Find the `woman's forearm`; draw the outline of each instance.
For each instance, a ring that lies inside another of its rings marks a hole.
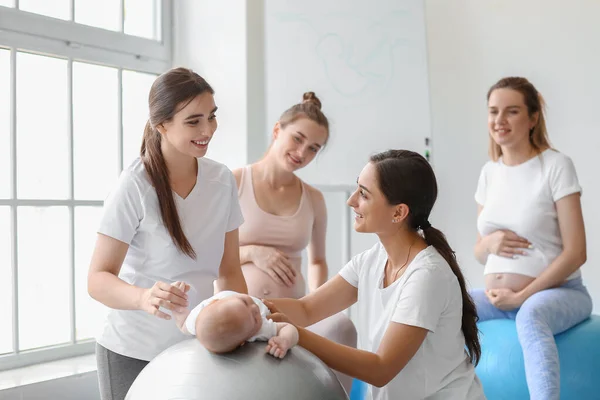
[[[490,253],[489,252],[486,239],[485,238],[480,238],[475,245],[474,249],[474,253],[475,257],[477,260],[481,265],[485,265],[487,261],[487,259]]]
[[[247,263],[253,262],[252,253],[254,250],[256,246],[254,245],[245,245],[239,247],[239,254],[241,265],[243,265]]]
[[[273,299],[268,299],[268,301],[274,305],[279,311],[287,316],[292,322],[294,324],[298,326],[303,327],[311,325],[314,323],[311,319],[302,301],[302,300],[287,298],[277,298]]]
[[[385,378],[381,366],[380,358],[377,354],[353,348],[336,343],[307,330],[299,327],[299,345],[314,354],[331,368],[350,376],[357,378],[365,382],[381,388],[390,381]]]
[[[91,297],[108,307],[113,309],[128,310],[136,310],[140,308],[140,300],[145,289],[129,284],[124,281],[117,276],[107,271],[98,271],[90,274],[88,278],[88,292]]]
[[[228,272],[224,274],[220,274],[216,282],[216,287],[219,291],[228,290],[246,294],[248,293],[248,290],[246,282],[240,267],[238,266],[237,268],[233,268],[228,269]]]
[[[573,252],[563,251],[541,274],[520,292],[523,296],[524,300],[536,293],[543,290],[556,287],[560,285],[573,273],[585,263],[586,259],[586,255]]]

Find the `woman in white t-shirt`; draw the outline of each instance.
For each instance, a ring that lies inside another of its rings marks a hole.
[[[559,358],[553,335],[563,332],[587,318],[592,312],[591,297],[582,282],[580,268],[586,260],[586,240],[580,200],[581,190],[573,163],[569,157],[550,148],[545,124],[543,99],[528,79],[517,77],[510,77],[499,80],[488,92],[488,121],[491,161],[487,162],[482,169],[475,197],[478,207],[478,238],[474,249],[477,260],[485,266],[484,272],[486,289],[471,291],[481,321],[506,318],[515,319],[519,340],[523,350],[526,376],[531,399],[559,400],[560,390]]]
[[[354,227],[357,232],[376,233],[380,243],[355,257],[332,279],[301,299],[266,299],[274,320],[292,322],[299,328],[299,344],[315,354],[331,368],[369,383],[369,392],[372,399],[379,400],[407,399],[454,400],[473,400],[486,398],[473,368],[480,356],[475,307],[466,290],[463,276],[453,252],[442,233],[431,226],[428,219],[437,196],[437,184],[431,165],[419,154],[404,150],[392,150],[372,156],[360,175],[357,188],[347,202],[356,214]],[[335,343],[302,328],[348,308],[355,303],[358,314],[359,350]]]
[[[228,167],[203,157],[217,127],[213,89],[203,78],[188,69],[177,68],[164,73],[155,80],[149,94],[149,119],[145,129],[140,157],[122,172],[117,184],[106,200],[88,276],[88,291],[91,296],[111,309],[97,340],[98,375],[102,400],[122,400],[142,368],[159,353],[185,338],[171,318],[170,311],[197,304],[213,295],[213,281],[217,281],[219,289],[247,293],[239,259],[238,228],[243,220],[237,197],[237,185]],[[181,280],[191,286],[186,295],[171,283]]]

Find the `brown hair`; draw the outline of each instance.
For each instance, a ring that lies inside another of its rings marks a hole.
[[[292,123],[301,118],[307,118],[318,124],[326,129],[329,137],[329,123],[327,118],[321,110],[322,104],[314,92],[304,92],[302,102],[294,105],[282,113],[279,119],[279,122],[282,129],[286,127],[287,125]]]
[[[501,79],[488,90],[487,97],[488,102],[493,91],[497,89],[509,89],[514,90],[522,94],[527,108],[529,117],[533,117],[537,113],[539,114],[537,123],[530,132],[529,136],[529,140],[534,149],[539,153],[552,147],[549,140],[545,122],[545,102],[542,96],[530,82],[526,78],[520,77],[506,77]],[[502,154],[501,148],[490,135],[489,146],[489,155],[492,160],[497,161]]]
[[[174,68],[162,74],[154,81],[149,94],[149,119],[146,124],[140,153],[142,161],[157,194],[162,220],[174,243],[180,251],[192,258],[196,257],[195,251],[184,234],[179,218],[169,179],[169,173],[161,149],[161,135],[156,128],[160,124],[172,119],[174,115],[188,104],[197,96],[207,92],[214,95],[212,87],[201,77],[190,69],[182,68]]]
[[[448,243],[443,233],[430,225],[428,219],[437,197],[437,183],[433,169],[427,160],[419,154],[408,150],[391,150],[374,155],[369,159],[376,167],[380,189],[391,205],[405,204],[409,207],[408,226],[415,231],[422,230],[424,238],[427,244],[433,246],[447,262],[458,281],[462,297],[462,330],[470,357],[472,363],[477,364],[481,355],[481,348],[479,340],[477,323],[478,319],[475,304],[467,291],[464,277],[457,261],[455,253]]]

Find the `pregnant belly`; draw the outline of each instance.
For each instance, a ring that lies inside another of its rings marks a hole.
[[[532,250],[526,250],[526,255],[520,255],[516,258],[510,258],[498,256],[491,254],[488,257],[485,268],[485,283],[487,289],[497,289],[501,288],[510,289],[514,291],[520,291],[528,285],[548,267],[550,261],[539,249],[535,248]]]
[[[248,287],[248,294],[258,298],[299,298],[305,295],[305,282],[300,269],[300,259],[296,266],[296,275],[294,285],[290,287],[279,283],[272,278],[266,273],[261,270],[253,263],[249,263],[242,265],[242,271]]]
[[[493,273],[485,275],[485,283],[486,289],[510,289],[517,292],[523,289],[532,282],[535,278],[528,276],[520,274],[512,273]]]

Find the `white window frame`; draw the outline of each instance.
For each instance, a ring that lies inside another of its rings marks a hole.
[[[15,8],[0,6],[0,48],[10,50],[11,75],[10,94],[11,109],[10,124],[11,182],[10,199],[0,199],[0,206],[11,206],[11,235],[12,239],[11,258],[13,298],[13,348],[15,352],[0,356],[0,371],[92,353],[96,350],[94,339],[83,341],[76,341],[74,217],[74,209],[78,206],[103,206],[103,201],[74,200],[73,117],[73,107],[69,112],[69,177],[70,191],[68,200],[37,200],[17,198],[16,96],[16,52],[35,53],[68,60],[68,97],[71,101],[73,97],[72,79],[73,61],[79,61],[118,68],[119,105],[118,160],[119,172],[123,167],[122,87],[122,73],[123,69],[159,75],[172,67],[172,0],[161,0],[160,41],[137,37],[73,22],[75,0],[70,1],[70,21],[58,19],[23,11],[18,9],[18,0],[15,0]],[[70,214],[70,282],[69,286],[70,322],[70,343],[31,350],[19,350],[18,287],[17,206],[67,206]],[[120,14],[121,31],[123,26],[124,0],[121,0]]]

